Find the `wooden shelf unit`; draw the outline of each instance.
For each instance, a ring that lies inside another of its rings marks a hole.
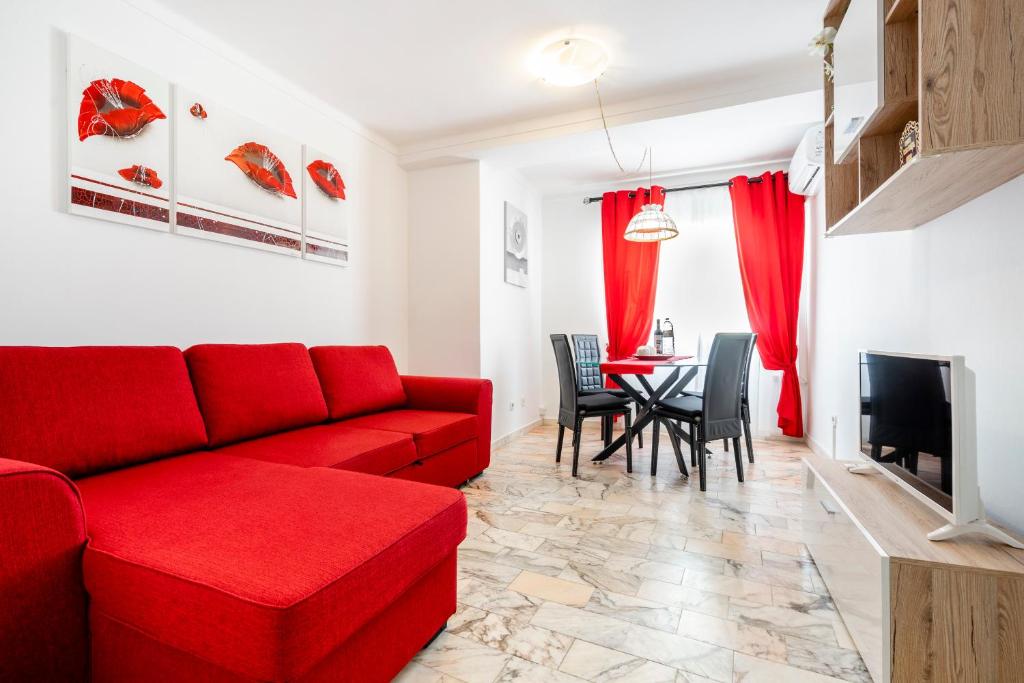
[[[825,157],[826,227],[828,236],[910,229],[939,217],[1024,172],[1024,53],[1016,49],[1012,36],[1024,34],[1024,0],[883,0],[881,106],[870,118],[839,165],[833,161],[835,130],[831,123],[825,125]],[[920,156],[907,166],[900,166],[898,142],[906,123],[915,120],[921,123]],[[850,0],[831,0],[823,23],[840,31]],[[833,120],[834,84],[825,79],[825,119]]]

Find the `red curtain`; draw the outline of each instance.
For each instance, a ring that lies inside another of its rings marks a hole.
[[[763,366],[770,370],[782,370],[784,374],[778,409],[778,425],[786,436],[803,437],[801,394],[796,366],[797,352],[797,330],[804,249],[804,197],[790,192],[783,172],[765,172],[758,182],[750,182],[746,176],[733,177],[730,192],[732,201],[738,257],[748,316],[752,330],[758,334],[757,345]]]
[[[660,246],[660,242],[644,243],[626,241],[623,236],[630,219],[641,210],[642,205],[653,202],[664,204],[664,189],[655,185],[650,192],[642,188],[635,191],[608,192],[603,195],[602,208],[602,233],[606,313],[608,332],[607,357],[611,360],[618,360],[634,354],[639,346],[646,344],[650,336],[653,319]]]

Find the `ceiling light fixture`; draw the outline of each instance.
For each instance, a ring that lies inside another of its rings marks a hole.
[[[560,39],[543,47],[533,55],[533,68],[539,77],[549,84],[564,87],[573,87],[585,84],[595,80],[605,71],[609,62],[609,53],[602,45],[591,39],[578,37]]]

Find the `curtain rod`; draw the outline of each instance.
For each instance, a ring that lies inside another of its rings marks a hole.
[[[733,183],[730,181],[716,183],[670,188],[664,189],[665,194],[669,193],[719,187],[730,187]],[[587,204],[602,201],[604,197],[585,197],[582,203]],[[749,178],[748,182],[755,184],[763,182],[759,176],[753,178]],[[628,197],[633,198],[637,194],[634,192],[630,192]]]

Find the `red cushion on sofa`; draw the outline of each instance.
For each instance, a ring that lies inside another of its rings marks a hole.
[[[418,458],[416,448],[410,435],[397,432],[350,427],[343,424],[330,424],[313,426],[230,445],[217,450],[216,453],[304,467],[321,466],[380,475],[386,475],[410,464]]]
[[[1,347],[0,354],[0,456],[31,462],[55,469],[72,478],[205,446],[206,435],[181,350],[171,347]]]
[[[341,423],[348,426],[394,431],[412,435],[420,457],[427,457],[446,449],[477,437],[477,417],[469,414],[439,411],[403,409],[373,414],[351,419]]]
[[[339,419],[402,406],[407,401],[402,382],[391,353],[386,346],[313,346],[309,351],[323,390],[331,419]]]
[[[90,540],[84,556],[84,573],[93,611],[129,625],[156,640],[237,673],[259,680],[296,680],[449,556],[466,534],[466,507],[462,494],[454,490],[319,467],[301,468],[202,452],[85,479],[80,484]]]
[[[193,346],[184,352],[211,446],[216,446],[324,421],[327,417],[326,405],[307,349],[299,343],[249,345],[207,344]]]

